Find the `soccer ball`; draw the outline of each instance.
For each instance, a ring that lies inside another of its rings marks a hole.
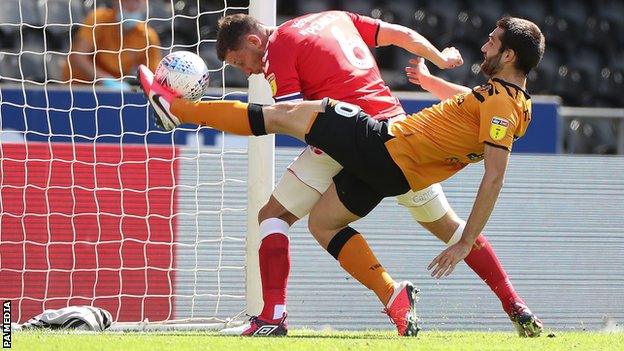
[[[155,72],[154,79],[160,84],[169,89],[179,97],[193,101],[199,100],[204,94],[208,86],[209,80],[209,71],[203,59],[194,53],[186,51],[176,51],[165,56],[160,62]]]

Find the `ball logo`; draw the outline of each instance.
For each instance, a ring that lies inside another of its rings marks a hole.
[[[500,141],[501,140],[505,137],[507,130],[509,122],[507,120],[497,117],[493,117],[491,121],[491,124],[489,133],[491,138],[496,141]]]

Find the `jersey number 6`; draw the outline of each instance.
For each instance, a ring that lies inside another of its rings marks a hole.
[[[330,31],[339,44],[348,61],[357,69],[366,70],[373,68],[375,63],[374,59],[366,45],[360,37],[353,36],[349,39],[340,28],[336,26],[332,26]]]

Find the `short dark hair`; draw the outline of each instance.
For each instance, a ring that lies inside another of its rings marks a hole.
[[[238,50],[242,43],[243,39],[246,35],[258,31],[262,25],[254,18],[246,14],[234,14],[221,18],[218,22],[218,28],[216,44],[217,54],[219,60],[224,61],[227,53],[232,50]]]
[[[545,48],[545,39],[538,26],[534,23],[525,19],[513,17],[504,17],[497,21],[496,25],[504,30],[501,39],[501,52],[506,49],[510,49],[514,51],[516,55],[516,60],[515,64],[516,68],[527,74],[540,62],[543,56]]]

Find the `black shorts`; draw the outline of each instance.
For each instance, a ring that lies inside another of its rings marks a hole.
[[[340,200],[351,212],[361,217],[365,217],[384,197],[395,196],[406,193],[410,188],[405,176],[389,154],[385,146],[385,142],[393,138],[388,132],[388,122],[380,122],[371,118],[354,105],[333,101],[326,106],[325,112],[319,113],[305,138],[308,144],[319,148],[325,152],[342,165],[344,169],[336,175],[334,179]]]

